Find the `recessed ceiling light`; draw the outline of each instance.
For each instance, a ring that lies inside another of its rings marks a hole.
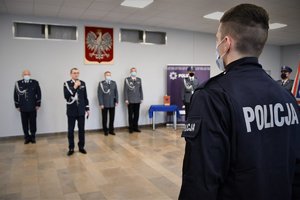
[[[287,26],[287,24],[276,23],[273,23],[269,24],[269,26],[270,30],[282,28]]]
[[[224,13],[225,12],[221,12],[217,11],[218,12],[215,12],[208,14],[202,17],[209,19],[218,20],[220,20]]]
[[[138,8],[143,8],[147,6],[152,3],[153,3],[154,0],[125,0],[120,4],[123,6]]]

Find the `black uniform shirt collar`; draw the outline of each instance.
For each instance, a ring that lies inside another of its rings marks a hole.
[[[257,67],[262,68],[262,67],[258,62],[258,58],[256,57],[243,57],[245,58],[241,58],[232,62],[226,66],[226,70],[225,71],[226,73],[237,68],[242,67],[244,66],[242,65],[247,65],[253,67]]]

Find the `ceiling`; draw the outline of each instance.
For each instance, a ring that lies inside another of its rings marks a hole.
[[[254,0],[250,1],[242,0],[154,0],[154,2],[145,8],[141,9],[137,8],[132,8],[120,6],[122,0],[0,0],[0,14],[26,15],[40,17],[53,17],[66,19],[87,20],[97,20],[107,22],[169,28],[202,32],[215,34],[218,26],[218,21],[211,20],[203,18],[204,15],[217,11],[225,11],[234,6],[241,3],[253,3],[264,7],[269,12],[270,18],[270,24],[275,22],[289,24],[284,28],[269,31],[268,44],[283,45],[300,44],[300,0]]]

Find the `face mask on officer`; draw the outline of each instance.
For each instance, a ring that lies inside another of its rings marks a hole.
[[[23,77],[26,82],[30,80],[30,75],[24,75]]]
[[[106,81],[111,81],[111,76],[106,76]]]
[[[287,72],[283,72],[285,71],[281,72],[281,79],[287,79],[288,77]]]
[[[216,58],[217,56],[216,61],[216,63],[218,67],[221,71],[225,71],[225,66],[223,58],[227,53],[228,51],[227,49],[221,56],[219,51],[218,48],[221,44],[222,44],[225,39],[226,38],[223,38],[220,43],[216,46]]]
[[[131,71],[131,76],[134,77],[136,77],[137,74],[134,70],[132,73]]]

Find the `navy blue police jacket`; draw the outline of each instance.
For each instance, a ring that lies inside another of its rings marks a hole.
[[[300,128],[299,121],[300,117],[299,108],[294,97],[271,78],[262,68],[256,57],[248,57],[234,61],[227,66],[226,71],[206,82],[197,89],[192,97],[190,112],[185,129],[182,134],[186,141],[183,170],[182,184],[179,199],[190,200],[287,200],[292,199],[292,185],[295,175],[296,161],[299,157],[299,141]]]
[[[80,80],[81,81],[81,85],[76,89],[74,87],[74,83],[76,83],[72,80],[70,80],[64,83],[64,96],[66,101],[67,107],[67,116],[77,117],[80,116],[84,116],[87,110],[88,112],[89,110],[89,101],[87,95],[86,85],[85,82]]]
[[[15,107],[20,109],[21,112],[32,112],[36,110],[36,107],[40,107],[41,105],[41,90],[38,81],[31,79],[30,79],[27,84],[23,79],[21,80],[20,80],[15,83],[14,94]]]

